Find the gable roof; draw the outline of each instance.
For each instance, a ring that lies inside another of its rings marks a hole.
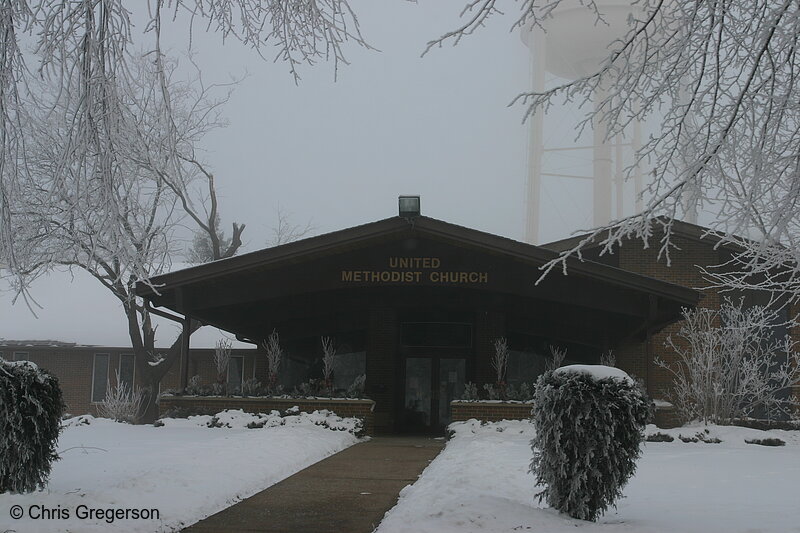
[[[521,242],[423,216],[408,220],[397,216],[273,247],[153,277],[148,284],[141,282],[137,284],[136,291],[138,295],[153,301],[158,305],[168,305],[175,302],[175,290],[181,287],[249,271],[271,265],[289,265],[363,246],[374,240],[396,236],[410,232],[419,236],[426,236],[487,252],[516,259],[537,268],[558,257],[558,253],[550,249]],[[694,290],[599,263],[569,257],[567,261],[568,271],[596,280],[657,295],[683,305],[695,305],[701,296]]]

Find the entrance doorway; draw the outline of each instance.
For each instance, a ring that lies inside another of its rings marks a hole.
[[[404,397],[401,417],[403,430],[407,432],[443,434],[447,425],[451,422],[450,401],[461,398],[464,388],[466,369],[466,358],[462,357],[442,356],[434,357],[406,357],[404,368]]]

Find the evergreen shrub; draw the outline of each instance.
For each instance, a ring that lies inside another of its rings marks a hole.
[[[23,493],[42,488],[46,485],[51,469],[51,463],[58,458],[56,448],[60,427],[60,421],[65,408],[57,378],[29,362],[10,362],[0,359],[0,492]]]
[[[531,470],[537,477],[537,486],[544,486],[543,490],[536,495],[539,501],[545,500],[550,506],[575,518],[594,521],[622,495],[622,489],[634,472],[644,434],[644,428],[651,416],[650,403],[642,389],[631,380],[611,377],[598,378],[584,372],[564,371],[567,367],[554,371],[546,371],[537,381],[534,401],[533,420],[537,433],[532,442],[533,454]]]

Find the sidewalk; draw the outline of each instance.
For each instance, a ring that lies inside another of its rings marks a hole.
[[[193,525],[183,531],[190,533],[214,532],[327,533],[371,533],[389,509],[395,505],[400,489],[415,481],[424,469],[443,447],[444,441],[421,437],[375,437],[368,442],[357,444],[303,470],[263,491]]]

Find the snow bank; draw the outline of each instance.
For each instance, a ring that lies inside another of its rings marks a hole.
[[[577,365],[569,365],[561,367],[555,370],[553,374],[576,373],[586,374],[597,380],[609,378],[613,378],[623,380],[634,384],[634,380],[625,372],[617,368],[603,365]]]
[[[281,419],[277,414],[252,415],[238,411],[228,411],[215,415],[221,426],[207,427],[213,417],[192,417],[188,419],[165,419],[163,427],[129,425],[89,416],[76,417],[67,421],[59,443],[60,461],[54,463],[49,485],[45,491],[22,495],[0,494],[0,531],[85,532],[115,531],[130,532],[176,531],[266,488],[304,468],[357,442],[347,428],[354,427],[355,421],[338,417],[329,412],[301,413]],[[82,506],[99,509],[158,509],[159,518],[153,519],[88,520],[76,517],[77,507]],[[33,505],[34,515],[38,508],[68,510],[70,517],[33,520],[28,514]],[[22,506],[26,516],[18,521],[10,518],[10,508],[15,505]],[[245,429],[253,421],[268,421],[262,428]]]

